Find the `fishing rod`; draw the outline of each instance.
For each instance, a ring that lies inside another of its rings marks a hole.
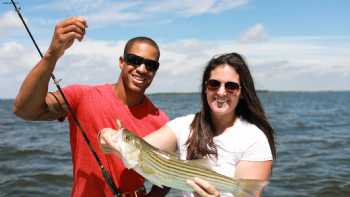
[[[121,197],[121,193],[117,188],[113,181],[113,180],[111,176],[105,168],[102,163],[95,150],[92,146],[91,143],[81,125],[80,122],[75,113],[72,109],[65,96],[59,84],[60,80],[56,80],[55,74],[51,73],[51,77],[58,90],[62,97],[66,105],[69,112],[72,116],[74,122],[78,127],[82,135],[88,146],[94,157],[100,168],[104,178],[106,182],[116,197]],[[19,2],[14,2],[14,0],[10,0],[15,10],[22,22],[25,28],[36,48],[42,59],[43,55],[35,40],[28,27],[24,20],[22,15],[20,12],[20,8],[15,5]],[[11,3],[6,3],[9,4]]]

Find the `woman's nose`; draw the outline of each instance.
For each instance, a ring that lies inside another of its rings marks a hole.
[[[226,93],[226,91],[224,85],[220,85],[219,89],[217,90],[217,94],[221,96],[221,95],[225,95]]]

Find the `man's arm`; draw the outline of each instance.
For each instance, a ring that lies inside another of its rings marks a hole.
[[[35,67],[31,70],[22,83],[21,87],[16,97],[13,107],[13,111],[17,116],[27,120],[52,120],[61,117],[65,113],[62,96],[58,93],[48,94],[48,86],[51,74],[53,71],[58,60],[73,43],[75,39],[82,40],[85,33],[85,28],[87,27],[86,22],[82,17],[72,17],[61,22],[56,25],[53,37],[49,48],[43,57]]]

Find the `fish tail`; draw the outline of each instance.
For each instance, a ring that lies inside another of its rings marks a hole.
[[[253,180],[247,179],[240,179],[237,181],[238,189],[239,187],[238,191],[234,192],[234,196],[237,197],[255,197],[257,193],[258,192],[262,191],[262,190],[268,183],[268,181]]]

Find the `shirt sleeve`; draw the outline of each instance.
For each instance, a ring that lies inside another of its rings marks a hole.
[[[87,86],[85,86],[74,84],[75,85],[70,85],[62,89],[65,96],[70,106],[74,109],[77,107],[81,98],[87,90],[88,89]]]
[[[75,85],[70,85],[63,88],[62,89],[62,90],[67,101],[72,110],[75,111],[77,108],[81,99],[85,93],[86,92],[89,90],[88,86],[79,85],[77,84],[73,84]],[[61,117],[58,118],[58,121],[62,122],[67,117],[68,119],[71,118],[71,114],[69,113],[68,112],[65,116]]]
[[[177,118],[174,119],[168,122],[167,125],[175,134],[179,145],[184,144],[188,137],[190,130],[190,125],[194,117],[194,115],[192,114],[190,115],[184,116]]]
[[[260,129],[256,129],[254,135],[254,137],[251,143],[243,154],[243,156],[241,160],[252,161],[262,161],[273,160],[272,155],[269,144],[267,138],[264,133]]]

